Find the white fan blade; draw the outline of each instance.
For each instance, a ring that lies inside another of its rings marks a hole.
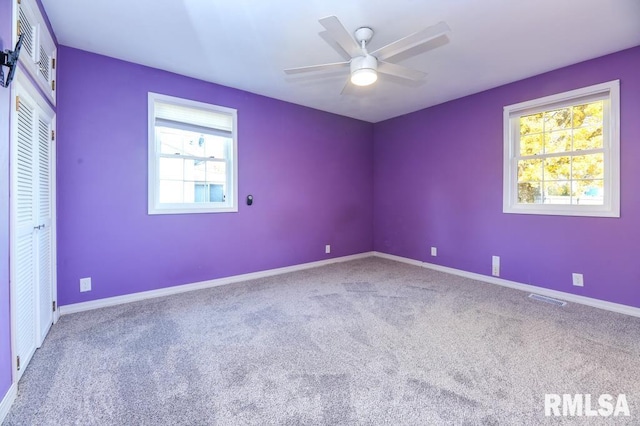
[[[371,54],[375,56],[380,60],[386,60],[407,50],[423,44],[447,34],[450,30],[449,26],[444,22],[439,23],[412,34],[385,46],[373,52]]]
[[[329,31],[323,31],[319,33],[320,37],[336,51],[342,57],[347,61],[351,61],[351,56],[336,42],[328,32]]]
[[[378,72],[398,77],[416,81],[424,79],[428,75],[421,71],[412,69],[399,65],[387,62],[382,61],[378,61],[378,65],[377,70]]]
[[[349,62],[339,62],[337,63],[330,63],[318,65],[309,66],[293,68],[286,69],[283,71],[287,74],[296,74],[300,73],[320,71],[327,70],[334,70],[344,68],[349,68]]]
[[[326,29],[329,34],[344,51],[348,53],[351,57],[362,56],[362,51],[359,45],[341,23],[336,16],[328,16],[330,17],[323,18],[319,20],[320,24]]]

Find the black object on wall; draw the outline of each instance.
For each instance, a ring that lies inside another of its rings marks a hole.
[[[15,49],[13,51],[7,50],[0,52],[0,85],[3,87],[8,87],[12,81],[17,67],[19,54],[22,46],[23,34],[21,34],[18,39]],[[5,82],[5,80],[3,67],[8,67],[9,71],[7,77]]]
[[[252,195],[248,195],[246,201],[247,205],[250,206],[253,204],[253,197]]]

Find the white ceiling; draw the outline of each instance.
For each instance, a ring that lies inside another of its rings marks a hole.
[[[60,44],[149,66],[350,117],[377,122],[564,66],[635,46],[640,45],[640,0],[262,0],[41,0]],[[317,19],[335,14],[350,32],[362,26],[372,27],[376,33],[368,46],[373,50],[443,20],[452,28],[448,43],[408,58],[400,57],[402,65],[427,72],[428,78],[419,84],[408,84],[383,75],[374,86],[346,95],[340,95],[349,71],[286,76],[282,69],[343,60],[317,33],[324,30]]]

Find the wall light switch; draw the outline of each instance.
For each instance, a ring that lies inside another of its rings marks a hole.
[[[325,253],[327,254],[331,253],[331,247],[328,243],[326,246],[325,244]]]
[[[437,248],[435,247],[431,247],[431,256],[436,257],[437,255]]]

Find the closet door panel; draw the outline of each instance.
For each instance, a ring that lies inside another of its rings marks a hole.
[[[33,103],[26,96],[21,96],[17,102],[14,167],[15,167],[14,188],[15,204],[14,227],[14,274],[16,337],[16,350],[20,365],[18,372],[19,376],[21,375],[37,347],[37,306],[36,273],[34,266],[36,260],[35,255],[35,210],[37,202],[35,186],[37,165],[35,159],[36,147],[34,143],[37,112]]]
[[[37,346],[41,345],[53,322],[53,296],[52,285],[53,281],[52,242],[52,203],[51,184],[52,178],[51,173],[52,169],[51,164],[51,122],[45,117],[38,117],[38,155],[37,172],[38,198],[36,216],[36,222],[38,229],[36,233],[37,265],[37,278],[39,298],[38,316],[39,332]]]
[[[19,71],[13,84],[15,107],[15,114],[12,114],[11,159],[11,177],[12,181],[11,204],[11,287],[15,366],[19,380],[37,348],[41,346],[54,320],[55,280],[55,199],[54,170],[55,148],[53,137],[54,112],[28,79]]]

